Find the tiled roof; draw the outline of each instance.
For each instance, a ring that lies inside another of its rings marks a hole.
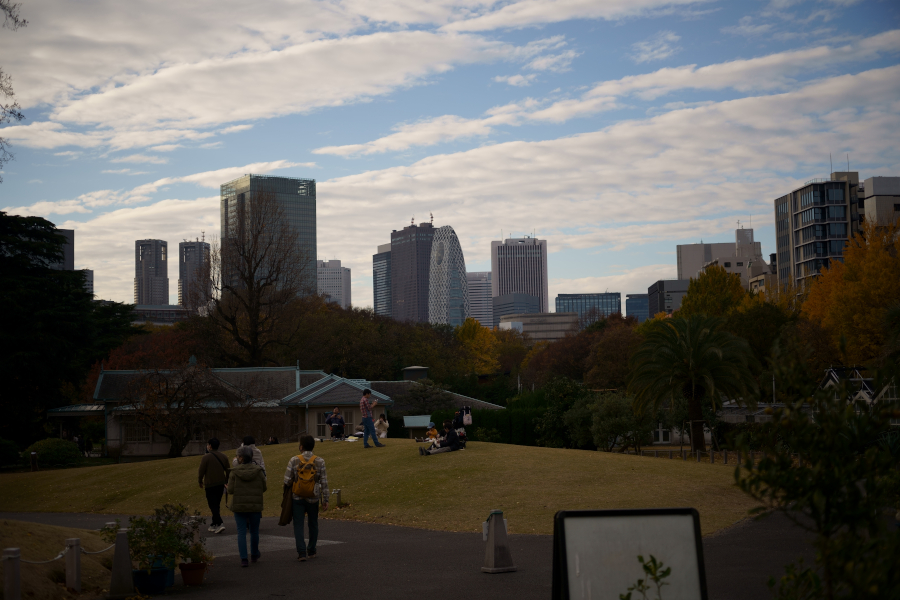
[[[362,380],[354,380],[346,379],[333,375],[327,375],[322,379],[284,398],[282,405],[305,405],[309,406],[330,405],[339,406],[358,405],[364,389],[371,388],[369,382]],[[389,396],[373,389],[373,398],[378,400],[380,405],[393,406],[393,402]]]
[[[403,404],[403,396],[408,393],[411,386],[419,384],[419,382],[406,380],[407,381],[376,381],[370,382],[369,387],[373,390],[390,396],[394,401],[394,410],[401,411],[410,409],[411,407]],[[473,409],[490,409],[497,410],[502,409],[505,407],[459,394],[454,392],[448,391],[447,393],[453,406],[457,408],[468,406]]]

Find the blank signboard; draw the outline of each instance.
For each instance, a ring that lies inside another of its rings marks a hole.
[[[690,508],[673,509],[560,511],[555,517],[554,534],[553,600],[615,600],[639,579],[648,579],[637,557],[649,560],[651,555],[671,569],[671,574],[664,580],[667,584],[662,589],[662,599],[667,600],[707,600],[698,512]],[[655,589],[647,596],[656,599]]]

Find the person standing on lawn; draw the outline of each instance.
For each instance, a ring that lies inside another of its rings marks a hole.
[[[323,511],[328,509],[329,490],[324,459],[313,454],[316,439],[311,436],[302,436],[300,440],[300,454],[291,458],[287,466],[284,477],[284,488],[292,491],[293,516],[292,520],[296,547],[298,554],[298,561],[303,562],[316,556],[317,551],[316,547],[318,536],[318,517],[320,497]],[[304,516],[308,516],[309,530],[309,545],[306,544],[304,534]]]
[[[259,545],[259,528],[264,502],[264,493],[267,488],[265,471],[257,464],[253,462],[253,452],[249,446],[242,446],[237,449],[237,465],[230,470],[227,489],[231,495],[231,509],[234,513],[237,531],[238,548],[242,567],[248,567],[248,559],[246,535],[249,528],[250,536],[250,560],[255,563],[260,558]]]
[[[224,454],[218,451],[220,443],[216,437],[209,439],[207,446],[207,452],[201,460],[198,475],[199,487],[205,490],[207,501],[213,517],[208,531],[218,534],[225,530],[220,511],[220,505],[229,473],[228,460]]]
[[[364,444],[364,448],[368,448],[372,447],[368,443],[368,438],[371,437],[375,447],[382,447],[385,445],[378,442],[377,434],[375,429],[372,409],[379,404],[377,400],[370,403],[371,389],[365,388],[360,403],[360,408],[362,416],[362,424],[364,428],[364,433],[363,438]]]

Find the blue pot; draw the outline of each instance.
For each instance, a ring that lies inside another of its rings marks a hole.
[[[163,568],[152,568],[149,573],[145,570],[133,570],[133,583],[138,592],[143,595],[160,595],[165,593],[167,573],[169,569]]]
[[[170,568],[166,566],[161,557],[157,557],[152,566],[152,569],[165,569],[167,572],[165,587],[170,587],[174,586],[175,580],[175,570],[174,566]]]

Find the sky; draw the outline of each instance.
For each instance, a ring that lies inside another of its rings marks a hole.
[[[643,294],[655,280],[676,278],[676,244],[733,241],[737,225],[753,228],[766,256],[775,251],[773,200],[807,181],[847,167],[865,177],[900,174],[900,4],[887,0],[700,0],[274,0],[263,3],[228,0],[198,0],[194,2],[23,0],[21,14],[29,24],[16,32],[0,28],[0,65],[9,75],[26,120],[0,127],[16,158],[2,172],[0,211],[45,217],[61,228],[75,229],[75,267],[93,269],[97,297],[126,302],[133,300],[134,240],[167,239],[173,257],[179,241],[204,236],[213,243],[219,234],[219,185],[246,173],[317,179],[318,256],[351,267],[353,305],[372,306],[372,256],[393,230],[434,217],[435,226],[451,225],[460,238],[468,271],[490,271],[490,241],[533,234],[548,241],[551,299],[560,293],[622,292]],[[170,261],[170,301],[177,302],[177,263]]]

